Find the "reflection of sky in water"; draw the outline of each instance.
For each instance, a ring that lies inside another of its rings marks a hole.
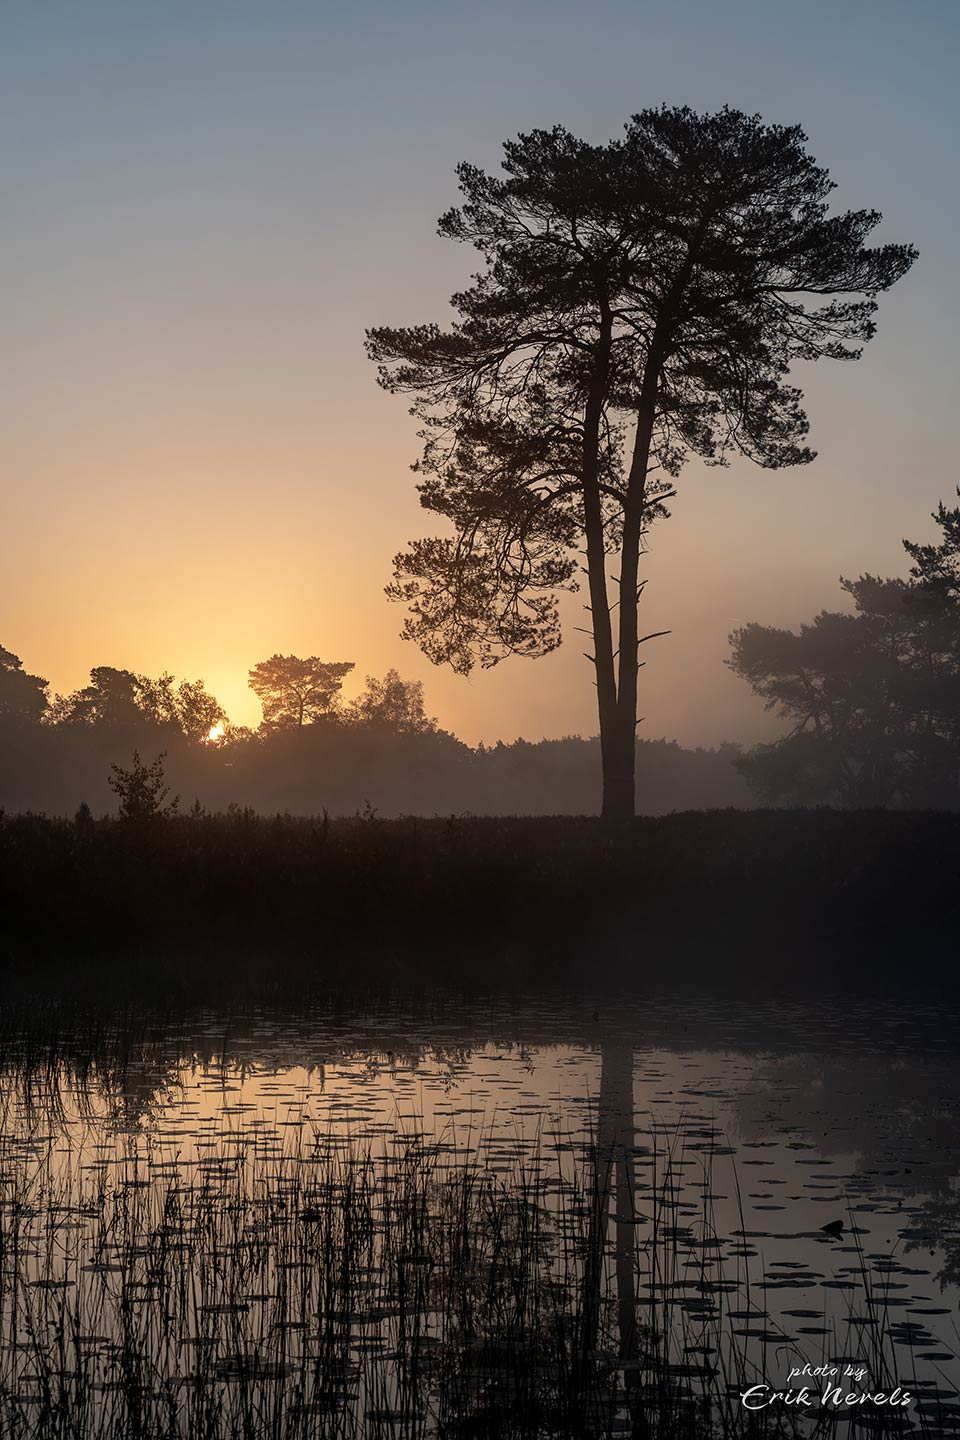
[[[138,1178],[161,1184],[230,1163],[230,1155],[261,1163],[294,1150],[320,1154],[366,1148],[385,1165],[411,1144],[432,1147],[440,1170],[467,1152],[479,1153],[491,1172],[508,1178],[520,1164],[545,1176],[574,1174],[595,1121],[604,1057],[616,1047],[633,1050],[640,1264],[650,1237],[644,1196],[667,1192],[673,1225],[696,1227],[706,1218],[717,1243],[690,1247],[689,1275],[676,1279],[677,1293],[694,1305],[706,1272],[724,1278],[730,1323],[743,1339],[768,1348],[762,1369],[782,1385],[798,1353],[809,1362],[863,1359],[868,1314],[861,1278],[865,1269],[876,1305],[889,1311],[900,1379],[956,1388],[955,1329],[960,1222],[956,1185],[960,1124],[953,1047],[931,1012],[879,1013],[785,1025],[776,1018],[692,1014],[679,1006],[671,1012],[620,1011],[613,1026],[562,1013],[479,1026],[472,1042],[469,1015],[435,1026],[374,1023],[337,1028],[307,1021],[211,1023],[152,1041],[140,1060],[80,1093],[64,1081],[61,1122],[53,1126],[42,1108],[5,1115],[5,1162],[18,1154],[50,1176]],[[760,1028],[766,1049],[746,1048],[745,1032]],[[841,1218],[843,1235],[829,1238],[820,1227]]]

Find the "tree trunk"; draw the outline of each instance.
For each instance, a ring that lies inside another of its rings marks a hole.
[[[608,744],[604,746],[604,721],[601,713],[601,747],[603,766],[603,817],[617,822],[634,818],[636,803],[635,785],[639,647],[638,611],[639,597],[639,563],[647,499],[647,483],[661,376],[668,349],[674,315],[689,279],[710,218],[705,212],[689,250],[673,282],[650,343],[637,410],[637,425],[626,489],[620,559],[616,702],[616,717],[607,725],[611,732]]]
[[[615,822],[629,821],[634,818],[636,802],[635,785],[635,720],[631,719],[628,728],[624,726],[618,707],[605,728],[601,720],[602,807],[601,813],[603,820]]]
[[[646,500],[646,481],[653,422],[653,409],[651,404],[649,415],[640,415],[624,515],[620,559],[616,705],[614,715],[608,723],[609,739],[604,748],[603,721],[601,716],[601,747],[603,766],[603,818],[614,821],[626,821],[634,818],[636,805],[635,769],[639,658],[638,604],[639,600],[639,565]]]
[[[624,788],[616,782],[622,763],[618,734],[617,682],[606,574],[606,555],[599,468],[600,427],[606,390],[612,339],[612,317],[608,309],[601,305],[601,318],[594,379],[586,404],[583,441],[583,487],[587,572],[594,654],[590,657],[595,665],[603,784],[603,816],[608,817],[622,812]],[[633,813],[632,777],[630,783],[629,815]]]

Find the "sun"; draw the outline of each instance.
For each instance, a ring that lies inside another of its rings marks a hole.
[[[206,737],[207,743],[214,743],[222,739],[225,734],[225,728],[223,724],[219,722],[211,727]]]

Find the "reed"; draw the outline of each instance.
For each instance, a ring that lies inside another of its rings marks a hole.
[[[22,1068],[8,1063],[0,1120],[0,1434],[12,1440],[311,1440],[440,1440],[545,1440],[549,1437],[768,1437],[798,1434],[947,1434],[951,1418],[941,1407],[847,1418],[824,1411],[805,1432],[784,1410],[744,1411],[739,1393],[764,1375],[774,1347],[778,1374],[792,1351],[786,1338],[744,1339],[732,1317],[754,1309],[755,1285],[746,1251],[732,1269],[721,1264],[710,1195],[713,1160],[710,1144],[691,1152],[681,1133],[643,1135],[631,1151],[645,1178],[629,1215],[612,1205],[611,1162],[602,1134],[546,1136],[502,1174],[484,1166],[482,1138],[407,1122],[374,1143],[305,1122],[286,1130],[234,1128],[222,1110],[197,1128],[199,1139],[159,1143],[149,1130],[114,1130],[92,1095],[88,1141],[64,1155],[47,1090],[81,1095],[91,1076],[59,1062],[43,1070],[34,1043],[24,1048]],[[702,1168],[704,1205],[698,1219],[679,1223],[677,1178],[691,1161]],[[867,1265],[861,1253],[877,1376],[889,1371],[889,1325],[869,1292]],[[625,1336],[624,1287],[629,1290],[632,1316]]]
[[[153,824],[0,815],[0,991],[35,991],[44,981],[63,992],[88,987],[149,1002],[177,996],[185,1003],[236,1002],[239,993],[265,1001],[302,992],[384,994],[392,989],[455,984],[463,992],[605,984],[610,991],[662,985],[666,971],[653,958],[671,952],[668,984],[742,986],[768,994],[819,979],[859,989],[865,977],[890,984],[905,980],[903,954],[911,953],[910,984],[956,985],[949,949],[959,919],[955,877],[960,859],[960,816],[943,813],[716,811],[643,818],[618,828],[587,818],[314,819],[236,812],[157,819]]]

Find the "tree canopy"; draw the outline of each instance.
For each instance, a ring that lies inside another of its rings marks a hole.
[[[853,613],[823,612],[796,633],[752,624],[733,632],[730,665],[790,727],[784,737],[737,762],[760,797],[776,803],[835,803],[847,806],[891,805],[956,805],[960,798],[960,508],[949,510],[941,503],[934,517],[942,534],[934,546],[903,542],[914,563],[908,579],[881,579],[868,575],[840,582],[853,604]]]
[[[585,554],[604,768],[605,814],[632,814],[638,658],[639,560],[651,522],[663,516],[677,476],[690,453],[716,465],[739,453],[770,469],[812,460],[800,390],[787,378],[794,361],[855,360],[873,333],[877,297],[908,270],[916,254],[909,245],[866,243],[881,216],[871,209],[828,214],[832,181],[807,153],[804,133],[726,108],[712,115],[666,106],[633,115],[622,139],[595,146],[560,128],[532,131],[506,143],[500,177],[465,163],[457,171],[464,203],[441,217],[439,234],[477,249],[483,268],[452,300],[455,322],[446,331],[434,323],[368,331],[368,348],[386,390],[409,395],[424,428],[418,487],[423,507],[449,524],[453,532],[418,540],[397,557],[390,595],[410,608],[404,631],[434,661],[464,673],[512,655],[543,656],[561,643],[559,593],[576,587]],[[615,553],[615,615],[606,565]]]
[[[221,703],[206,690],[202,680],[176,682],[174,676],[166,672],[156,679],[124,669],[100,665],[90,671],[90,684],[66,696],[57,696],[47,714],[48,723],[132,728],[145,724],[179,731],[192,741],[205,741],[213,728],[227,719]]]
[[[251,668],[248,683],[262,704],[264,726],[274,729],[300,727],[336,713],[339,695],[344,677],[354,669],[354,662],[325,662],[314,656],[304,658],[276,654]]]
[[[42,716],[48,705],[47,689],[49,683],[44,679],[26,672],[19,657],[0,645],[0,717],[17,720],[36,721]]]
[[[66,696],[57,696],[51,708],[50,721],[57,724],[118,725],[132,725],[146,718],[155,719],[149,705],[150,682],[130,671],[109,666],[98,666],[91,669],[89,684]]]
[[[425,713],[423,682],[403,680],[396,669],[390,668],[382,680],[367,675],[365,689],[349,707],[348,718],[356,724],[387,729],[396,733],[421,734],[436,732],[437,722]]]

